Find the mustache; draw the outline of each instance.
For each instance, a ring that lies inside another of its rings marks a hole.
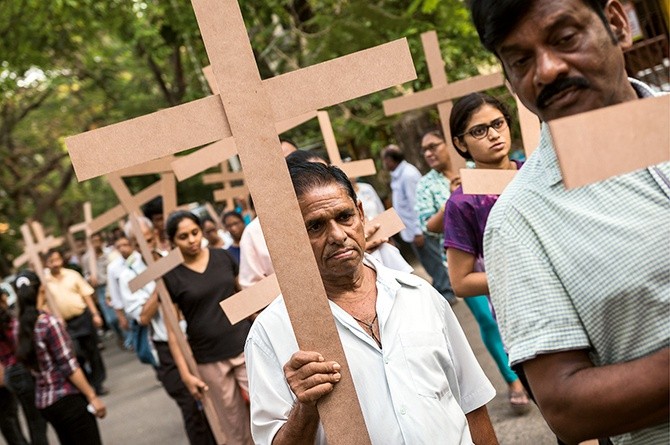
[[[546,108],[548,102],[551,98],[565,90],[572,87],[583,88],[590,88],[590,83],[585,78],[579,77],[570,77],[568,78],[560,78],[544,87],[538,96],[536,103],[537,109],[542,109]]]

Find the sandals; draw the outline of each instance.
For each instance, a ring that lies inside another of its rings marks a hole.
[[[509,391],[508,395],[508,399],[511,407],[515,414],[520,415],[524,414],[528,412],[530,408],[530,401],[527,393],[523,390],[519,391]]]

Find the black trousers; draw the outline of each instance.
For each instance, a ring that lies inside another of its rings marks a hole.
[[[22,433],[18,417],[18,408],[17,401],[13,394],[5,387],[0,387],[0,432],[9,445],[29,445]]]
[[[79,394],[74,394],[63,397],[53,404],[41,410],[43,416],[55,429],[61,445],[83,444],[90,445],[100,445],[102,444],[97,422],[95,416],[87,411],[87,402],[83,395]]]
[[[169,349],[168,342],[162,342],[154,341],[153,343],[158,355],[160,364],[157,370],[157,375],[164,387],[166,391],[177,404],[180,409],[188,438],[191,445],[217,445],[214,438],[201,405],[194,399],[182,381],[175,363]]]
[[[93,324],[92,317],[90,312],[87,308],[84,313],[67,321],[67,330],[73,342],[77,359],[81,368],[85,372],[87,379],[98,393],[101,389],[106,378],[106,370],[98,346],[98,340],[96,330]]]
[[[15,395],[23,410],[24,415],[26,419],[30,435],[30,443],[33,445],[48,445],[46,422],[35,405],[35,394],[34,379],[27,368],[23,365],[18,363],[5,369],[5,384],[8,390]]]

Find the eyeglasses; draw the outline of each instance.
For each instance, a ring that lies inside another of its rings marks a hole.
[[[494,130],[499,131],[503,130],[507,125],[506,119],[503,116],[492,121],[488,124],[482,124],[476,125],[471,128],[458,136],[461,137],[467,134],[471,136],[476,139],[482,139],[487,136],[489,132],[489,128],[493,128]]]
[[[444,143],[442,140],[441,142],[433,143],[421,147],[421,150],[424,152],[429,151],[433,152]]]

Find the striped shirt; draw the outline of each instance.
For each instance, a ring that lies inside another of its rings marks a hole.
[[[490,214],[484,240],[486,269],[493,303],[512,364],[527,361],[541,354],[588,348],[593,364],[600,366],[629,361],[651,354],[669,345],[670,259],[667,249],[670,244],[670,162],[567,191],[563,185],[556,156],[547,126],[543,125],[540,145],[502,195]],[[616,445],[670,443],[667,424],[611,438]],[[640,97],[650,97],[654,93],[644,84],[630,80]]]

